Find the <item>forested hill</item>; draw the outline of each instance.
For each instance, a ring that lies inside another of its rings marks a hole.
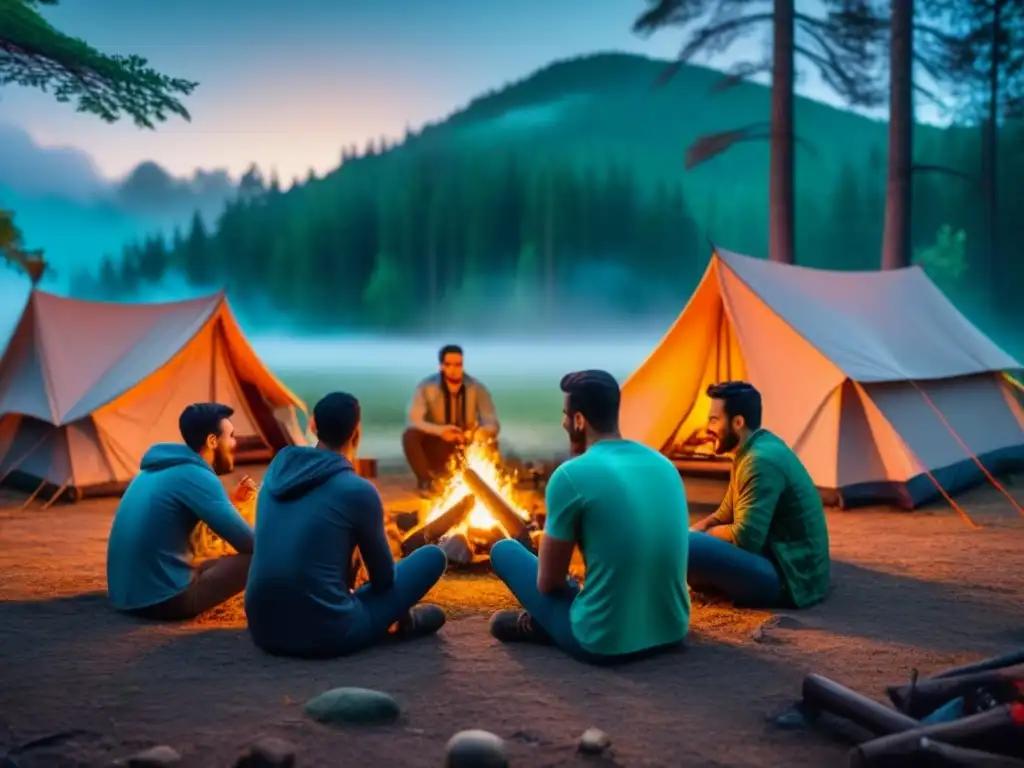
[[[692,171],[682,169],[685,146],[703,134],[763,123],[769,118],[769,89],[749,82],[715,93],[721,73],[689,66],[665,86],[655,84],[666,63],[624,54],[603,54],[553,64],[522,81],[480,97],[461,110],[397,144],[345,150],[337,170],[282,191],[274,180],[250,179],[237,203],[230,204],[211,233],[198,221],[168,246],[157,240],[133,245],[101,266],[98,291],[123,298],[177,270],[195,285],[228,285],[236,302],[269,300],[271,307],[316,325],[360,324],[391,327],[464,318],[499,317],[509,311],[535,318],[596,303],[634,313],[681,304],[707,262],[707,236],[736,251],[762,255],[767,249],[768,144],[764,142],[743,143]],[[854,269],[877,267],[881,235],[886,125],[803,98],[797,100],[796,121],[799,138],[797,181],[798,257],[801,263]],[[933,242],[941,225],[967,229],[974,223],[974,197],[961,181],[922,175],[916,183],[914,237],[919,247]],[[915,135],[920,161],[973,169],[978,154],[973,132],[921,127]]]

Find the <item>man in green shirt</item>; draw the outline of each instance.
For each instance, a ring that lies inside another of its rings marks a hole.
[[[726,593],[738,604],[767,607],[807,607],[823,600],[829,590],[830,572],[829,536],[821,498],[803,463],[783,441],[762,427],[762,402],[760,392],[747,382],[727,382],[710,386],[706,392],[711,401],[707,431],[716,439],[718,454],[735,452],[733,469],[726,495],[717,511],[691,527],[690,542],[689,583],[696,588],[710,587]]]
[[[565,397],[563,422],[575,456],[553,472],[546,490],[546,522],[538,559],[518,542],[503,539],[491,549],[491,565],[526,610],[498,612],[492,619],[491,632],[498,640],[552,643],[579,660],[599,664],[621,662],[681,644],[689,629],[690,601],[686,583],[688,544],[687,502],[682,482],[673,464],[657,451],[620,437],[618,423],[621,390],[613,377],[602,370],[568,374],[560,384]],[[583,588],[567,577],[575,547],[579,546],[586,566],[586,582]]]

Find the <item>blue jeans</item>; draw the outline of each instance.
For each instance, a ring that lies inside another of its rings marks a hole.
[[[732,544],[702,532],[690,532],[689,539],[688,583],[695,588],[708,587],[724,592],[737,604],[752,607],[779,607],[785,603],[785,594],[779,575],[774,565],[768,558],[748,552]]]
[[[443,576],[447,566],[447,557],[439,547],[428,544],[395,564],[395,579],[393,585],[382,591],[375,591],[371,583],[364,585],[352,593],[352,611],[345,617],[344,626],[307,628],[301,644],[284,646],[256,644],[270,654],[303,658],[322,659],[348,655],[368,648],[385,638],[391,626],[403,618]],[[309,637],[312,632],[316,634],[315,638]]]
[[[445,573],[447,566],[447,558],[443,550],[433,544],[419,548],[395,564],[395,583],[386,590],[378,592],[368,583],[355,590],[352,595],[355,608],[352,624],[344,639],[342,653],[349,653],[370,646],[385,636],[392,625],[404,617],[437,583]]]
[[[610,665],[644,658],[665,649],[661,647],[635,653],[614,656],[593,654],[584,649],[573,634],[570,617],[570,609],[581,588],[574,580],[567,580],[565,588],[556,593],[542,594],[537,587],[539,564],[538,558],[517,541],[505,539],[496,543],[491,549],[490,556],[492,570],[507,586],[534,622],[550,636],[552,642],[564,652],[579,661],[597,665]],[[675,648],[681,644],[671,644]]]

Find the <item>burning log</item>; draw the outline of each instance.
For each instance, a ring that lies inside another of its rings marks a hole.
[[[401,548],[403,556],[407,556],[417,549],[428,544],[436,543],[450,530],[461,523],[469,515],[476,503],[476,497],[470,493],[439,516],[421,526],[410,533],[402,540]]]
[[[1018,681],[1024,680],[1024,664],[948,677],[932,678],[900,686],[891,686],[886,689],[890,700],[902,711],[914,717],[922,717],[926,716],[953,699],[974,693],[980,688],[985,688],[999,703],[1015,699],[1018,692]]]
[[[920,726],[919,721],[907,715],[885,706],[821,675],[809,674],[804,681],[802,690],[804,706],[812,711],[823,711],[846,719],[878,736],[910,730]]]
[[[995,768],[1024,768],[1024,760],[1022,760],[1004,755],[949,745],[926,738],[921,738],[913,755],[928,756],[932,758],[931,764],[936,765],[959,766],[963,768],[980,768],[984,767]]]
[[[958,746],[989,747],[995,742],[1010,741],[1017,725],[1013,707],[1024,709],[1024,705],[1003,705],[977,714],[951,721],[918,726],[880,737],[861,744],[850,752],[850,766],[860,767],[907,764],[902,759],[909,755],[918,754],[922,740],[934,740]]]
[[[480,500],[505,531],[508,536],[520,543],[530,551],[534,551],[533,544],[527,524],[517,512],[471,467],[467,467],[463,474],[464,481],[474,496]]]

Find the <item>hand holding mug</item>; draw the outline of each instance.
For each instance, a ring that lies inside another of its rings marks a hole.
[[[232,500],[237,503],[247,503],[256,495],[258,488],[254,480],[248,475],[244,475],[236,486],[232,495]]]

